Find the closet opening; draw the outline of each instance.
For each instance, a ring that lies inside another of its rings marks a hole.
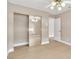
[[[29,30],[28,32],[29,28],[29,16],[27,15],[22,14],[18,13],[14,13],[14,47],[27,46],[29,46]]]

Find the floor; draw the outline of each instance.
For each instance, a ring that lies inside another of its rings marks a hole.
[[[25,46],[23,46],[15,48],[15,52],[10,54],[9,53],[8,59],[71,59],[71,50],[70,46],[64,44],[56,41],[52,41],[51,43],[50,41],[50,44],[43,45],[31,47]]]

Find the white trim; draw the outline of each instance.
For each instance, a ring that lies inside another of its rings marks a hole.
[[[47,42],[43,42],[40,44],[44,45],[45,44],[49,44],[49,41],[45,41]]]
[[[66,44],[67,45],[71,46],[71,43],[69,43],[65,41],[62,41],[62,40],[56,40],[56,41]],[[54,39],[55,40],[55,39]]]
[[[29,44],[28,42],[26,42],[22,43],[14,44],[14,47],[21,46]]]
[[[10,52],[14,52],[14,48],[12,48],[8,50],[7,54],[12,53]]]

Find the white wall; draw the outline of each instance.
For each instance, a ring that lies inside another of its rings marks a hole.
[[[66,42],[71,43],[71,10],[70,10],[66,12],[65,12],[60,15],[61,21],[61,29],[62,27],[61,34],[61,40]]]

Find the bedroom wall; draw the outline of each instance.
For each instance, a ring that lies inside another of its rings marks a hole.
[[[71,41],[71,10],[69,10],[65,12],[60,15],[61,21],[61,29],[62,27],[61,34],[61,40],[69,43],[70,45]]]

